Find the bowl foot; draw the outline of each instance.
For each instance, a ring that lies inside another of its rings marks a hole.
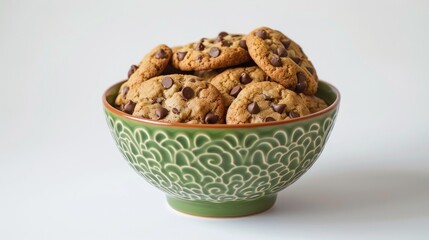
[[[181,212],[188,214],[199,216],[208,217],[240,217],[260,213],[265,211],[271,208],[274,204],[276,200],[277,194],[266,196],[254,200],[242,201],[232,201],[228,202],[216,203],[205,201],[196,201],[179,199],[171,196],[167,196],[167,201],[170,206],[174,209]]]

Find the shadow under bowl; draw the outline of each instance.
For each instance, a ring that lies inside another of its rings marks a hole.
[[[294,182],[310,168],[321,153],[333,127],[339,109],[340,97],[339,91],[327,82],[320,81],[317,96],[325,100],[329,107],[319,112],[295,119],[257,124],[198,124],[172,123],[138,118],[120,111],[114,107],[114,102],[122,82],[113,85],[103,95],[104,110],[108,125],[119,150],[132,168],[148,182],[166,193],[169,205],[179,211],[193,215],[213,217],[234,217],[250,215],[267,210],[274,205],[277,193]]]

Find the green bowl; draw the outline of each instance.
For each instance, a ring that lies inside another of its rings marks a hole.
[[[340,95],[337,89],[328,83],[321,81],[316,95],[328,103],[329,107],[319,112],[292,120],[253,124],[230,125],[222,124],[199,124],[169,123],[138,118],[124,113],[114,108],[113,103],[122,82],[110,87],[103,95],[104,110],[109,128],[121,153],[135,171],[151,184],[166,193],[169,205],[179,211],[194,215],[216,217],[236,217],[258,213],[268,209],[274,205],[277,193],[293,183],[309,169],[320,155],[334,125],[340,102]]]

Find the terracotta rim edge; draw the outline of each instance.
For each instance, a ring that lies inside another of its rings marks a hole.
[[[104,108],[109,111],[109,112],[127,119],[142,123],[159,126],[183,127],[184,128],[250,128],[272,126],[280,125],[297,122],[319,116],[331,111],[337,108],[341,98],[340,93],[337,88],[330,84],[325,81],[319,81],[328,86],[337,96],[334,102],[325,109],[321,111],[297,118],[285,120],[264,123],[242,124],[200,124],[178,123],[172,123],[160,121],[141,118],[135,117],[119,110],[115,108],[107,102],[107,93],[111,91],[111,89],[118,85],[123,83],[125,81],[121,81],[112,85],[103,93],[102,100]]]

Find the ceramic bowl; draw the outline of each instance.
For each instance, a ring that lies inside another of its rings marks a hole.
[[[337,89],[326,82],[321,81],[316,95],[328,102],[329,107],[319,112],[291,120],[254,124],[229,125],[223,124],[197,124],[171,123],[137,118],[115,109],[113,103],[122,82],[110,87],[103,95],[104,110],[108,125],[118,148],[131,167],[148,182],[164,192],[171,207],[182,212],[199,216],[226,217],[244,216],[264,211],[273,206],[278,192],[295,182],[309,169],[320,155],[326,143],[334,124],[339,107],[340,95]]]

